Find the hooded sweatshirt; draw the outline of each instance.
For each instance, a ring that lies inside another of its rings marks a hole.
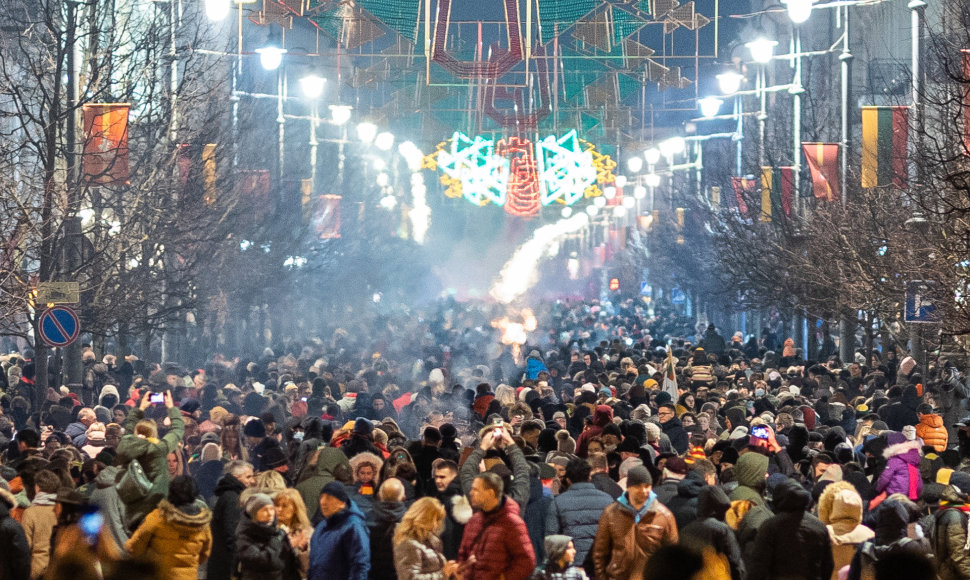
[[[590,428],[582,432],[577,440],[577,455],[584,458],[587,456],[587,448],[590,439],[601,434],[605,426],[612,422],[613,416],[613,409],[607,405],[598,405],[595,410],[593,416],[593,423]]]

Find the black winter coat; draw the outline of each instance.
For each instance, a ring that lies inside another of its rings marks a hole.
[[[442,552],[448,560],[453,560],[457,557],[463,534],[465,525],[472,515],[472,510],[462,492],[459,479],[457,475],[443,492],[436,492],[433,496],[445,506],[446,516],[444,524],[444,529],[441,535],[442,545]]]
[[[0,580],[26,580],[30,577],[31,553],[23,527],[10,516],[8,504],[0,496],[0,554],[4,554],[0,561]]]
[[[368,577],[373,580],[395,580],[397,575],[394,563],[393,545],[392,541],[395,527],[401,520],[407,508],[403,502],[395,502],[375,501],[370,511],[367,515],[367,525],[370,537],[371,560],[372,564]]]
[[[811,499],[811,495],[794,480],[788,480],[777,487],[774,492],[776,515],[765,521],[758,530],[753,549],[748,576],[749,580],[827,580],[831,578],[834,563],[828,530],[816,517],[807,512]]]
[[[263,524],[254,521],[245,513],[240,519],[237,529],[238,542],[236,559],[240,580],[299,580],[300,576],[298,559],[290,544],[289,539],[285,531],[277,527],[275,523]]]
[[[706,487],[706,483],[698,471],[691,471],[677,486],[677,495],[672,498],[665,504],[674,515],[679,531],[698,518],[697,512],[698,498],[701,491]]]
[[[673,418],[665,423],[661,423],[662,432],[668,436],[672,445],[678,454],[684,454],[687,450],[689,446],[689,438],[687,432],[678,418]]]
[[[242,511],[240,504],[240,495],[245,489],[245,485],[232,475],[226,474],[219,481],[214,492],[217,499],[213,508],[213,514],[211,525],[213,540],[212,552],[207,564],[207,580],[229,580],[233,574],[236,551],[236,534]]]

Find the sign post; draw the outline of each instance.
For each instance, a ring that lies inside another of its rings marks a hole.
[[[46,310],[40,317],[38,321],[38,331],[42,340],[51,347],[64,347],[73,343],[80,334],[80,324],[78,316],[72,309],[65,306],[55,306]]]

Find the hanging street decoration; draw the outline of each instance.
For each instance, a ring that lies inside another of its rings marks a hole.
[[[450,140],[438,144],[435,151],[423,159],[422,168],[441,171],[440,181],[445,188],[445,195],[451,198],[463,198],[478,207],[490,203],[503,207],[511,216],[528,217],[537,215],[541,207],[557,203],[570,207],[583,199],[602,195],[602,186],[614,183],[613,170],[617,165],[610,157],[597,151],[594,145],[578,137],[575,129],[560,137],[550,135],[534,143],[530,139],[514,136],[496,141],[480,136],[471,137],[456,131]]]

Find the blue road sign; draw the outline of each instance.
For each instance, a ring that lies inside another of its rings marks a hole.
[[[681,305],[686,303],[686,295],[683,290],[680,289],[679,286],[675,286],[671,292],[671,303],[677,305]]]
[[[55,306],[46,310],[41,316],[38,323],[38,329],[41,339],[50,346],[57,347],[63,347],[71,344],[77,339],[80,333],[80,323],[77,314],[71,309],[65,306]]]
[[[933,300],[932,292],[934,284],[930,281],[915,280],[906,282],[905,302],[904,321],[911,323],[934,323],[939,322],[939,315]]]

